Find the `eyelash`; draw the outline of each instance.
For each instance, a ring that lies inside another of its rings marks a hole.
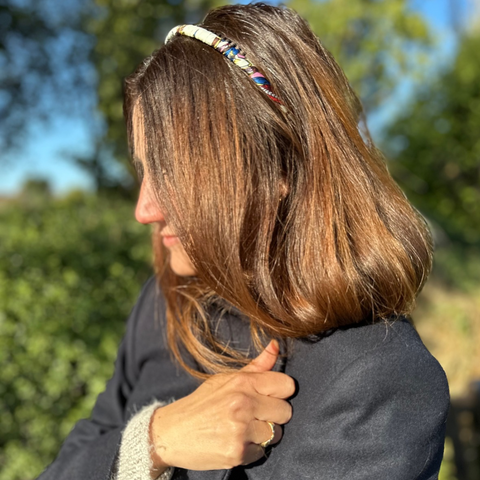
[[[142,163],[140,162],[134,162],[134,167],[136,171],[137,177],[140,183],[144,182],[143,181],[144,175],[144,168]]]

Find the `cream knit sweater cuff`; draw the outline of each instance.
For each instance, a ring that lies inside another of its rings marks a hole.
[[[149,432],[151,417],[156,409],[165,405],[165,402],[154,401],[152,404],[148,405],[135,414],[128,423],[123,433],[117,463],[117,472],[115,480],[152,480],[151,473],[150,473],[152,465],[151,456],[151,447]],[[171,467],[157,477],[157,480],[170,480],[175,469]]]

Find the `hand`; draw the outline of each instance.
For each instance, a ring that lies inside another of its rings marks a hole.
[[[231,374],[217,374],[208,379],[190,395],[155,411],[150,426],[151,439],[154,449],[152,455],[155,471],[160,471],[169,466],[195,470],[229,469],[241,464],[249,464],[264,456],[264,449],[258,445],[271,437],[271,429],[267,421],[276,423],[275,436],[271,443],[276,443],[281,439],[282,431],[280,426],[288,422],[293,414],[290,404],[285,400],[294,394],[295,386],[293,379],[285,374],[271,371],[278,357],[279,349],[277,341],[271,341],[262,353],[241,370]]]

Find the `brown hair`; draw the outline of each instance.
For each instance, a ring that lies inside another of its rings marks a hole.
[[[431,267],[432,240],[423,218],[414,210],[389,174],[381,153],[376,149],[363,122],[362,107],[339,66],[300,16],[289,8],[258,4],[226,6],[212,10],[200,25],[237,43],[256,67],[267,77],[287,109],[287,113],[264,94],[244,72],[211,47],[191,38],[178,36],[147,58],[126,82],[125,111],[130,144],[133,145],[133,110],[138,105],[142,115],[147,167],[155,183],[159,205],[180,239],[197,271],[197,277],[179,278],[170,270],[164,250],[154,233],[157,270],[167,302],[168,339],[171,350],[184,367],[199,378],[247,362],[243,354],[219,342],[210,328],[206,307],[214,298],[222,297],[249,317],[254,342],[260,349],[263,334],[277,338],[297,338],[370,319],[374,321],[409,313]],[[186,364],[181,354],[184,346],[201,367],[199,372]]]

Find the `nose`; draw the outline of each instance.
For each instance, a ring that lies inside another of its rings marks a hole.
[[[137,221],[143,224],[147,224],[164,221],[164,217],[157,203],[149,184],[144,180],[141,186],[136,208],[135,215]]]

